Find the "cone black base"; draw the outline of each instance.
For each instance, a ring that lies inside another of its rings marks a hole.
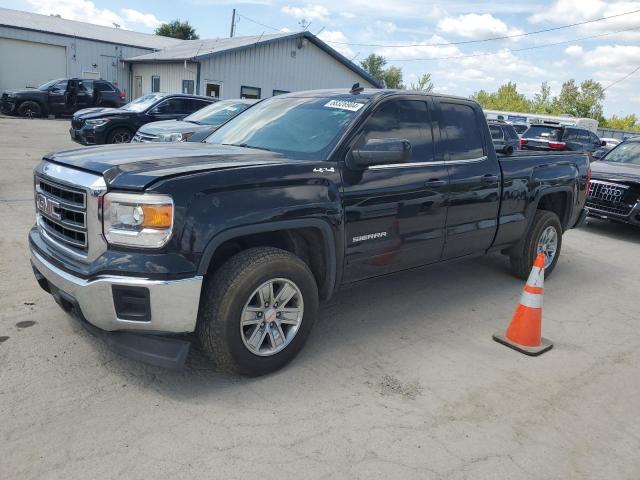
[[[541,345],[536,347],[532,347],[518,344],[510,341],[502,334],[493,334],[493,339],[497,342],[502,344],[517,351],[526,355],[533,356],[537,356],[548,351],[553,348],[553,344],[548,340],[544,338],[541,338]]]

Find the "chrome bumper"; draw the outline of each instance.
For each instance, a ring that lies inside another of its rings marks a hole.
[[[155,280],[133,277],[107,275],[88,280],[76,277],[53,265],[32,249],[31,254],[31,261],[35,269],[49,284],[74,299],[85,320],[96,327],[106,331],[133,331],[153,333],[180,333],[193,332],[196,325],[202,281],[202,275],[180,280]],[[150,317],[148,321],[129,320],[118,318],[113,295],[113,286],[143,287],[149,290]]]

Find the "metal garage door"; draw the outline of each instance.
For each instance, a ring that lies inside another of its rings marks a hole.
[[[59,46],[4,38],[0,38],[0,91],[10,88],[34,87],[52,79],[66,77],[66,50],[64,46]]]

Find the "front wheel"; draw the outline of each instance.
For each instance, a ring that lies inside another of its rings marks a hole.
[[[270,247],[259,247],[242,251],[230,259],[206,282],[203,289],[197,328],[197,335],[204,350],[220,370],[251,376],[258,376],[277,370],[293,359],[305,343],[315,322],[318,305],[318,291],[314,276],[307,265],[298,257],[286,251]]]
[[[37,117],[41,116],[42,112],[42,108],[38,102],[32,101],[26,101],[21,103],[18,107],[17,112],[20,116],[30,118]]]
[[[130,143],[132,136],[131,131],[125,128],[117,128],[112,131],[108,135],[106,143],[111,144]]]
[[[558,216],[553,212],[545,210],[537,210],[530,228],[526,235],[524,248],[520,255],[510,257],[511,269],[512,273],[516,276],[523,279],[527,279],[529,275],[535,259],[539,253],[545,253],[545,277],[549,276],[555,268],[560,254],[562,243],[562,227]]]

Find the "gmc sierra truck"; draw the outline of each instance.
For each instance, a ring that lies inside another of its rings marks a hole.
[[[262,101],[222,126],[203,143],[109,145],[68,150],[47,155],[35,169],[36,224],[28,236],[36,281],[64,308],[124,355],[161,366],[179,368],[185,361],[191,342],[196,340],[219,369],[256,376],[281,368],[301,349],[315,322],[318,304],[346,284],[431,264],[469,258],[496,251],[509,256],[514,274],[526,277],[538,252],[545,252],[547,276],[557,265],[564,231],[580,224],[586,215],[585,202],[590,173],[588,157],[580,153],[533,152],[497,157],[482,109],[470,99],[390,90],[364,90],[355,85],[352,89],[285,94]]]

